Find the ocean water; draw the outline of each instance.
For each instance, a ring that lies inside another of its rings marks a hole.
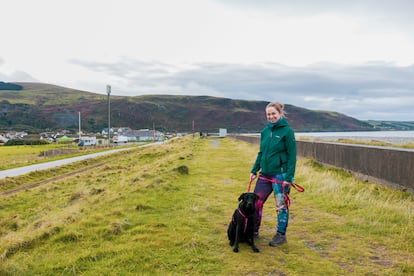
[[[391,143],[395,144],[414,143],[414,131],[360,131],[356,132],[296,132],[296,137],[307,137],[314,138],[320,140],[347,139],[366,141],[382,141]]]

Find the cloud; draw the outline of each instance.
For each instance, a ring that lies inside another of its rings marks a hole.
[[[29,73],[22,71],[14,71],[9,74],[3,73],[0,72],[0,81],[9,82],[37,82],[38,80],[32,77]]]
[[[295,0],[294,2],[282,0],[258,0],[254,1],[246,0],[215,0],[216,2],[236,8],[248,10],[258,10],[272,13],[289,14],[316,15],[314,14],[337,13],[359,14],[362,13],[366,15],[379,14],[390,16],[397,14],[409,16],[411,15],[414,8],[414,3],[410,0],[395,0],[391,1],[387,0],[354,0],[342,1],[320,0]]]

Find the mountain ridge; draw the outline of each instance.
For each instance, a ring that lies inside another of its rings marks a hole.
[[[111,126],[118,127],[130,127],[134,129],[149,128],[154,127],[158,130],[176,132],[200,131],[205,132],[216,131],[220,128],[227,128],[229,132],[259,132],[266,123],[264,108],[269,102],[257,100],[240,100],[208,96],[162,95],[156,95],[126,96],[110,95],[111,117]],[[14,84],[24,88],[20,90],[0,90],[0,129],[27,129],[33,131],[38,131],[50,129],[78,129],[78,115],[80,111],[83,131],[98,132],[108,127],[108,106],[107,95],[73,89],[50,84],[15,82]],[[315,111],[285,103],[288,121],[295,131],[356,131],[375,130],[371,124],[337,112],[327,111]]]

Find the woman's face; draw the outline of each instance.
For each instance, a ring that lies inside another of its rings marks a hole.
[[[267,108],[266,109],[266,115],[267,119],[269,122],[274,123],[278,121],[280,119],[281,115],[277,110],[275,107],[269,107]]]

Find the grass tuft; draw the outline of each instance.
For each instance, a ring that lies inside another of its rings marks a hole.
[[[187,166],[183,165],[180,166],[174,169],[176,171],[181,174],[189,174],[189,168]]]

